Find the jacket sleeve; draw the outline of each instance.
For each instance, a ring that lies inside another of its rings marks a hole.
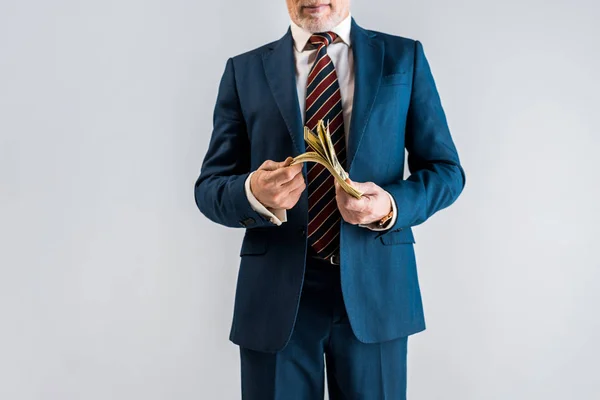
[[[416,40],[412,92],[407,118],[405,144],[408,154],[408,164],[410,176],[406,179],[382,187],[393,196],[397,206],[397,217],[395,223],[387,232],[421,224],[436,212],[449,206],[456,200],[464,188],[466,180],[464,171],[460,164],[458,155],[449,130],[446,118],[432,74],[421,43]]]
[[[272,224],[269,220],[254,210],[251,206],[246,195],[244,184],[250,172],[250,144],[244,119],[242,113],[236,86],[233,60],[229,59],[220,83],[213,119],[213,130],[208,149],[203,162],[200,173],[194,188],[195,201],[200,211],[209,219],[224,226],[254,228]]]

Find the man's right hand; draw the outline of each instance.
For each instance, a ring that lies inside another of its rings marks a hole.
[[[265,161],[251,176],[250,185],[251,192],[257,200],[267,208],[280,209],[290,209],[295,206],[306,186],[302,171],[302,164],[290,166],[293,157],[288,157],[284,162],[276,162],[269,160]]]

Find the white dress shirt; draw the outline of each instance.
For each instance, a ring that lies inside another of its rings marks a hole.
[[[353,54],[351,48],[351,17],[350,15],[332,30],[339,37],[327,47],[327,52],[335,67],[339,85],[342,102],[346,148],[348,148],[348,139],[350,128],[355,83]],[[298,97],[303,125],[305,122],[306,85],[309,73],[316,59],[317,50],[307,45],[312,34],[291,21],[291,32],[294,43],[294,51],[296,66],[296,80]],[[275,209],[267,208],[256,199],[250,188],[251,172],[245,183],[245,191],[252,208],[278,226],[287,221],[287,214],[285,209]],[[384,227],[378,227],[377,222],[366,225],[358,225],[373,230],[384,230],[393,225],[396,219],[396,207],[394,199],[389,194],[392,205],[393,216]]]

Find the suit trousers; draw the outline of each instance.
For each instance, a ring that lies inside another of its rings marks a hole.
[[[345,308],[341,290],[339,267],[312,257],[309,249],[302,292],[296,322],[289,343],[278,353],[264,353],[240,347],[242,400],[323,400],[326,376],[329,396],[331,400],[406,400],[407,358],[407,337],[380,343],[367,344],[359,341],[352,331]]]

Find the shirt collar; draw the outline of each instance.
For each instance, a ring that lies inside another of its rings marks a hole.
[[[300,27],[291,20],[291,32],[293,37],[295,50],[301,53],[305,48],[307,43],[312,35],[312,33]],[[350,40],[351,24],[351,15],[349,14],[342,22],[331,30],[332,32],[336,33],[339,37],[346,45],[350,46],[351,44]]]

